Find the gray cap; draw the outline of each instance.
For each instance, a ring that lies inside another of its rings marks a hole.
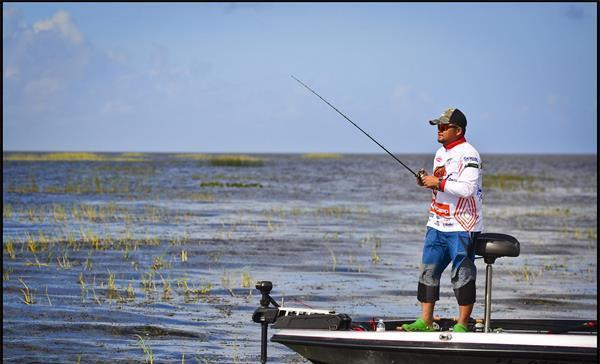
[[[467,125],[467,121],[465,116],[459,109],[455,108],[448,108],[438,118],[429,121],[430,125],[447,124],[453,124],[465,129]]]

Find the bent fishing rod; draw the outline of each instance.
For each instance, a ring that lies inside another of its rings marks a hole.
[[[381,144],[372,137],[340,111],[316,92],[307,85],[292,75],[291,77],[310,91],[318,97],[342,116],[353,125],[357,128],[374,142],[386,152],[393,158],[403,166],[418,179],[421,179],[424,173],[421,171],[417,174],[389,151]]]

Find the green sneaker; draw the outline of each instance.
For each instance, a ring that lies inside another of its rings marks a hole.
[[[410,324],[403,324],[401,327],[403,331],[418,332],[432,332],[437,331],[435,327],[433,325],[431,326],[427,326],[424,320],[420,318],[414,322]]]
[[[454,325],[452,331],[455,332],[469,332],[468,328],[461,324],[458,323]]]

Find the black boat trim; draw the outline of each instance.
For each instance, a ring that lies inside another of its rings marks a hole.
[[[502,345],[498,344],[466,343],[407,341],[379,340],[315,337],[275,334],[270,340],[287,346],[298,346],[331,347],[349,349],[394,352],[430,354],[440,355],[445,354],[494,357],[506,355],[512,357],[517,356],[521,358],[562,360],[581,360],[586,361],[598,358],[597,348],[565,347],[542,346],[528,345]]]

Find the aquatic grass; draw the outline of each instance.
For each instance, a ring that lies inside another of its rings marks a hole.
[[[28,305],[30,305],[35,304],[35,300],[34,297],[33,292],[21,278],[18,279],[24,287],[24,289],[21,289],[21,293],[22,292],[24,297],[20,299],[22,302]]]
[[[34,254],[38,252],[39,250],[39,246],[37,242],[29,233],[30,232],[25,232],[25,237],[27,244],[27,250]]]
[[[371,252],[371,262],[374,264],[378,264],[381,260],[380,256],[378,255],[377,248],[376,246],[373,246]]]
[[[224,188],[222,187],[229,188],[263,188],[262,184],[258,183],[249,183],[231,182],[209,181],[204,181],[200,183],[200,187],[217,187]]]
[[[132,301],[135,300],[135,291],[131,282],[129,282],[127,287],[126,290],[126,297],[128,301]]]
[[[187,251],[182,249],[180,253],[181,255],[181,262],[183,263],[187,262],[188,258],[188,253]]]
[[[84,302],[87,295],[87,287],[84,278],[83,273],[80,273],[79,277],[78,278],[78,284],[80,285],[82,302]]]
[[[35,263],[32,262],[28,260],[25,264],[25,266],[34,266],[38,267],[38,268],[50,266],[49,265],[48,263],[41,263],[36,255],[34,253]]]
[[[53,216],[55,223],[65,223],[67,218],[66,209],[61,205],[57,204],[53,204]]]
[[[301,158],[306,159],[318,160],[319,159],[341,159],[343,155],[336,153],[306,153],[301,156]]]
[[[92,258],[92,251],[90,251],[85,261],[83,267],[84,265],[84,270],[86,270],[91,271],[93,267],[93,262],[91,258]]]
[[[245,271],[241,273],[241,282],[240,284],[241,288],[249,288],[253,287],[252,277],[250,273]]]
[[[49,306],[52,306],[52,303],[49,296],[48,291],[48,287],[46,284],[45,291],[46,297],[48,301]]]
[[[9,256],[10,258],[14,260],[16,257],[16,253],[14,248],[14,244],[13,240],[9,238],[4,244],[4,249]]]
[[[13,270],[12,268],[8,268],[7,270],[3,269],[3,282],[7,282],[10,281],[10,274],[12,274]]]
[[[210,202],[214,202],[215,198],[214,194],[210,193],[191,193],[188,197],[190,200],[195,201]]]
[[[164,261],[164,255],[160,255],[162,256],[157,256],[153,258],[152,262],[152,266],[151,266],[154,271],[157,271],[166,266],[165,262]]]
[[[215,156],[210,159],[210,164],[214,166],[244,167],[252,167],[261,166],[265,163],[262,159],[255,157],[244,155],[218,155],[220,156]]]
[[[530,217],[568,217],[574,215],[570,208],[544,208],[542,209],[536,209],[532,211],[528,211],[523,214],[523,216]]]
[[[170,281],[165,279],[164,278],[160,273],[159,275],[160,277],[162,282],[163,292],[161,299],[164,301],[171,301],[173,296]]]
[[[533,176],[504,173],[498,174],[483,174],[483,189],[493,189],[513,191],[518,190],[522,190],[532,192],[544,191],[544,188],[535,184],[540,177]]]
[[[110,272],[110,270],[108,270],[109,275],[108,276],[107,284],[106,295],[108,299],[117,299],[120,297],[116,286],[115,279],[115,274]]]
[[[143,350],[145,358],[145,363],[148,364],[153,364],[154,360],[154,357],[153,352],[150,346],[146,344],[143,337],[137,334],[135,335],[138,339],[138,343]]]
[[[179,153],[174,155],[176,158],[183,159],[187,159],[201,161],[205,161],[209,159],[209,155],[202,153]]]
[[[50,162],[106,162],[110,161],[115,162],[132,162],[147,161],[142,153],[123,153],[119,155],[105,154],[101,154],[89,152],[55,152],[51,153],[7,153],[3,155],[3,161]]]
[[[320,207],[314,212],[318,215],[333,216],[339,218],[340,218],[345,215],[351,214],[352,210],[349,208],[345,206],[341,205],[335,205],[337,206]]]
[[[142,287],[146,293],[148,295],[155,292],[156,288],[154,280],[155,271],[154,270],[146,272],[142,276],[141,283]]]
[[[224,270],[220,278],[222,287],[223,287],[228,290],[228,291],[232,297],[236,297],[236,296],[231,287],[231,281],[232,281],[230,273]]]
[[[3,156],[3,161],[59,161],[63,162],[74,161],[103,161],[107,159],[103,156],[95,153],[81,152],[60,152],[56,153],[9,153]]]
[[[337,259],[335,255],[333,250],[328,245],[327,249],[329,250],[332,262],[332,271],[336,271],[337,261]]]
[[[205,295],[210,294],[211,291],[213,286],[212,283],[206,283],[206,284],[198,288],[193,289],[192,292],[198,295]]]
[[[8,204],[3,204],[3,219],[11,219],[13,215],[13,210],[12,205]]]
[[[69,269],[72,267],[72,263],[70,261],[68,256],[68,252],[65,250],[64,254],[60,257],[57,257],[57,263],[59,267],[65,270]]]
[[[521,267],[521,269],[515,272],[516,271],[510,271],[510,273],[516,281],[521,281],[530,282],[537,278],[542,277],[544,268],[538,269],[537,273],[530,268],[527,264],[526,264]]]

